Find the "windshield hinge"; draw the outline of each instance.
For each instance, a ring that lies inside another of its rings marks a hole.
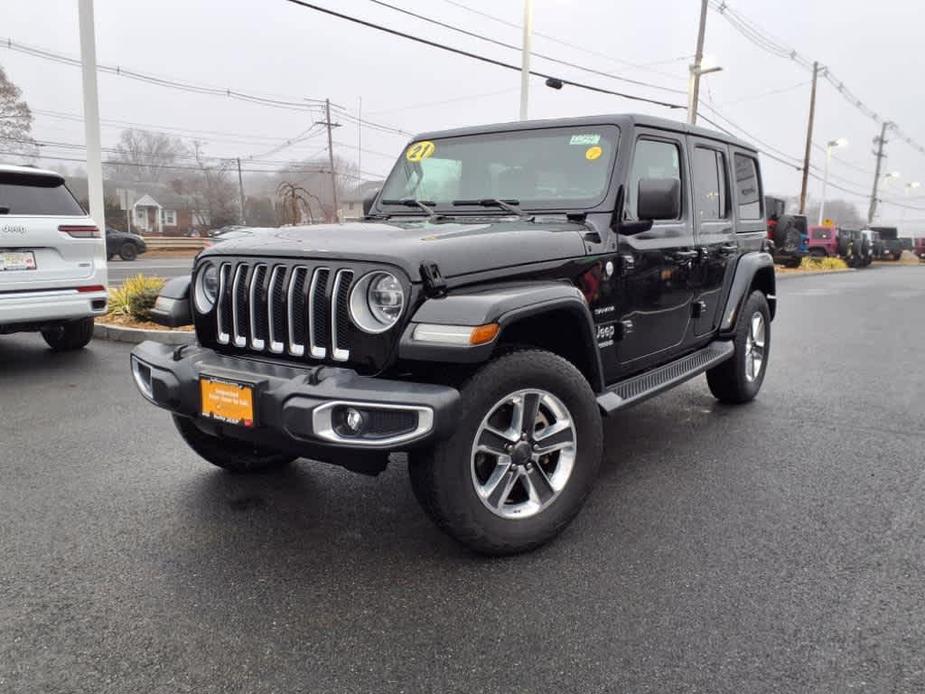
[[[424,262],[420,268],[420,272],[422,279],[425,293],[428,297],[435,298],[444,296],[447,292],[447,286],[438,266],[435,262]]]

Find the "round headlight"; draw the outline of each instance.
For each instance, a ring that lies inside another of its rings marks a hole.
[[[350,311],[353,322],[364,332],[376,334],[388,330],[396,324],[401,314],[404,304],[404,291],[400,282],[395,276],[387,272],[379,271],[365,275],[355,284],[350,297]]]
[[[219,284],[219,275],[217,266],[213,264],[208,264],[197,276],[195,287],[195,302],[197,310],[201,313],[208,313],[213,307],[215,303]]]

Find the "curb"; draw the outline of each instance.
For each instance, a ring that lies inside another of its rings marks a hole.
[[[810,277],[824,275],[843,274],[857,272],[857,268],[849,268],[842,270],[830,270],[806,272],[782,273],[775,273],[775,277],[777,280],[786,279],[791,279],[799,277]]]
[[[152,340],[166,345],[180,345],[191,344],[195,342],[195,333],[191,332],[160,330],[149,330],[117,326],[105,325],[96,322],[93,335],[94,339],[98,339],[135,344],[148,340]]]

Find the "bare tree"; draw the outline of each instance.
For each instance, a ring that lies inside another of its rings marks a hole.
[[[195,209],[201,212],[204,218],[200,222],[214,228],[236,223],[239,217],[237,190],[230,174],[230,160],[211,160],[205,156],[202,145],[199,141],[194,141],[192,151],[198,170],[195,176],[183,183]]]
[[[277,173],[279,184],[286,183],[296,186],[310,193],[321,209],[323,219],[330,222],[335,220],[335,213],[331,188],[330,165],[327,158],[294,162]],[[354,188],[358,179],[355,163],[335,157],[336,182],[339,199],[343,199],[346,192]]]
[[[117,163],[112,165],[115,175],[122,180],[152,183],[160,182],[172,171],[171,167],[179,160],[189,154],[189,149],[181,139],[140,129],[127,129],[122,131],[113,159]]]
[[[38,147],[31,133],[33,118],[31,111],[25,100],[21,99],[22,92],[13,82],[9,80],[4,70],[0,66],[0,159],[10,159],[26,161],[32,161],[38,153]]]

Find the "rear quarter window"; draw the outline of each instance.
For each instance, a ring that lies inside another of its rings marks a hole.
[[[48,176],[0,172],[0,214],[11,215],[85,216],[85,212],[60,178]]]
[[[760,178],[759,180],[757,161],[752,157],[736,153],[734,157],[735,182],[739,219],[752,221],[763,219]]]

